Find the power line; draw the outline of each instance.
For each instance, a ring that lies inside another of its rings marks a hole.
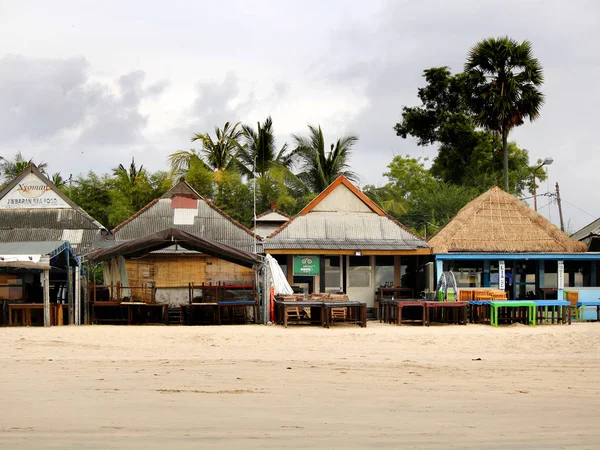
[[[589,216],[593,218],[597,218],[596,216],[591,214],[586,211],[567,201],[563,198],[562,201],[577,209],[582,212],[589,215]]]

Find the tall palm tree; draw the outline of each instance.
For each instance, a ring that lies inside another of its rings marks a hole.
[[[204,162],[214,171],[219,171],[230,170],[234,167],[236,160],[236,153],[239,147],[239,141],[243,134],[242,130],[238,129],[239,123],[232,125],[227,121],[222,129],[215,127],[215,132],[216,140],[213,140],[209,133],[202,134],[197,132],[192,138],[192,142],[201,141],[202,145],[202,154]]]
[[[358,182],[358,176],[349,169],[349,160],[352,147],[358,140],[357,136],[349,135],[337,140],[336,144],[331,144],[329,152],[326,152],[322,128],[309,125],[309,136],[295,135],[293,137],[297,147],[294,152],[300,163],[300,172],[297,176],[307,185],[312,192],[321,192],[339,176],[343,175],[351,181]]]
[[[5,159],[7,158],[0,157],[0,181],[8,182],[19,176],[27,167],[32,161],[32,159],[25,159],[20,151],[15,155],[13,160]],[[47,163],[43,162],[38,163],[40,164],[36,164],[37,168],[44,174],[47,167]]]
[[[544,101],[544,97],[539,88],[543,82],[543,73],[541,65],[533,55],[531,43],[526,40],[520,43],[508,37],[486,39],[477,43],[470,51],[465,66],[467,77],[467,101],[475,116],[475,123],[502,136],[504,173],[504,184],[506,191],[509,191],[508,173],[508,135],[513,128],[522,124],[527,117],[531,122],[537,119]]]
[[[198,163],[215,173],[215,178],[221,178],[224,171],[237,169],[238,164],[236,155],[240,146],[239,142],[243,133],[241,129],[238,129],[239,123],[232,125],[227,121],[222,129],[215,127],[215,139],[212,138],[209,133],[197,133],[192,136],[191,141],[193,142],[200,141],[203,148],[199,151],[192,149],[188,151],[181,150],[171,154],[168,158],[171,166],[172,173],[176,175],[176,179],[186,174],[191,164]]]
[[[134,186],[147,179],[147,174],[142,164],[138,168],[133,157],[131,163],[128,169],[127,169],[121,164],[116,168],[113,169],[113,174],[122,181],[131,186]]]
[[[294,154],[288,152],[288,147],[286,143],[278,150],[276,146],[272,120],[269,115],[262,125],[257,122],[257,131],[247,125],[242,126],[244,145],[239,147],[238,156],[241,173],[251,178],[255,176],[261,177],[265,175],[270,168],[277,166],[281,166],[288,169],[292,166]]]

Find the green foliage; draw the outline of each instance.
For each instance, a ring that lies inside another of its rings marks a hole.
[[[186,176],[186,181],[202,196],[206,198],[212,199],[214,194],[214,172],[207,167],[202,161],[198,159],[190,160],[190,161]]]
[[[71,187],[62,189],[70,198],[72,201],[105,226],[109,227],[109,220],[108,216],[111,204],[110,190],[113,188],[113,183],[110,177],[106,174],[100,177],[91,171],[85,176],[79,175],[73,182]]]
[[[418,96],[423,105],[416,107],[403,107],[402,121],[395,126],[396,134],[404,138],[413,136],[419,145],[437,145],[439,149],[438,154],[433,160],[430,172],[433,177],[442,182],[473,188],[480,193],[497,184],[503,175],[502,152],[498,150],[502,147],[501,137],[496,133],[477,129],[476,115],[467,107],[467,76],[463,74],[453,74],[445,67],[428,69],[423,72],[427,85],[418,89]],[[529,186],[532,175],[532,169],[529,164],[527,151],[519,148],[512,142],[507,148],[511,192],[520,194]]]
[[[12,160],[0,157],[0,191],[3,189],[22,173],[32,161],[32,159],[27,160],[19,150]],[[47,163],[41,162],[35,165],[44,174],[46,174]]]
[[[269,169],[275,166],[281,166],[289,169],[293,163],[293,155],[289,153],[287,143],[277,150],[273,128],[272,118],[268,116],[263,124],[257,123],[257,131],[247,124],[242,126],[244,145],[238,147],[238,153],[239,167],[243,175],[250,177],[257,176],[264,176]]]
[[[238,163],[236,156],[238,150],[240,146],[239,142],[243,134],[242,130],[238,129],[239,123],[232,125],[227,121],[222,130],[215,126],[215,140],[211,137],[209,133],[197,133],[191,138],[192,142],[199,141],[202,143],[202,159],[207,166],[214,171],[233,170]]]
[[[310,135],[306,136],[294,134],[293,138],[296,143],[296,148],[292,154],[299,161],[300,171],[296,176],[303,181],[310,191],[317,193],[321,192],[341,175],[352,181],[358,181],[358,176],[349,169],[349,159],[353,145],[359,140],[356,136],[349,135],[337,140],[336,144],[331,144],[330,151],[326,153],[323,134],[320,126],[308,125]]]
[[[442,226],[476,195],[476,191],[470,187],[459,186],[436,179],[425,166],[426,159],[396,156],[388,166],[389,171],[384,174],[390,181],[384,186],[379,188],[372,186],[367,186],[364,191],[368,196],[378,203],[390,214],[397,218],[405,225],[420,234],[424,234],[426,227],[431,230]]]
[[[518,42],[508,37],[483,39],[471,49],[465,66],[466,80],[465,99],[468,106],[473,113],[473,118],[476,124],[500,135],[502,139],[505,190],[509,191],[509,160],[508,135],[512,129],[524,123],[524,119],[528,118],[532,121],[537,119],[545,98],[539,89],[543,82],[543,73],[541,65],[533,55],[532,47],[529,41]]]
[[[220,187],[215,198],[215,204],[230,216],[239,222],[251,228],[253,214],[253,197],[252,192],[246,184],[244,184],[240,176],[237,172],[224,172]]]

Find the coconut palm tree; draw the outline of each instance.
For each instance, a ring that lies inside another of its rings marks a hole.
[[[265,175],[269,169],[276,166],[280,166],[288,169],[292,166],[294,155],[288,152],[288,147],[286,143],[278,150],[276,146],[272,120],[269,115],[262,125],[257,122],[257,131],[247,125],[242,126],[244,145],[238,147],[238,157],[241,173],[251,178],[255,176],[261,177]]]
[[[309,132],[308,136],[294,134],[293,138],[297,146],[294,153],[300,164],[300,173],[296,175],[303,181],[312,192],[321,192],[339,176],[343,175],[351,181],[358,182],[358,176],[349,169],[349,160],[352,147],[358,140],[357,136],[349,135],[337,140],[336,144],[331,144],[329,152],[326,152],[323,134],[321,127],[316,127],[308,124]]]
[[[539,89],[543,81],[543,73],[541,65],[533,55],[531,43],[526,40],[520,43],[508,37],[486,39],[477,43],[470,51],[465,66],[465,72],[467,76],[467,102],[474,115],[475,122],[480,126],[497,133],[502,137],[502,147],[504,171],[504,187],[509,192],[508,173],[508,135],[513,128],[522,124],[527,117],[531,122],[537,119],[545,98]]]
[[[215,127],[215,139],[212,138],[209,133],[197,133],[192,136],[191,141],[193,142],[200,141],[203,148],[199,151],[192,149],[188,151],[181,150],[169,155],[169,159],[171,167],[172,173],[176,175],[175,179],[186,174],[192,164],[197,163],[214,172],[216,178],[221,178],[224,171],[237,169],[238,164],[236,155],[240,146],[239,142],[242,136],[242,130],[238,129],[239,123],[232,125],[227,121],[222,129]]]
[[[121,164],[116,168],[113,169],[113,174],[120,180],[131,186],[134,186],[140,184],[140,182],[147,180],[147,174],[142,164],[138,168],[133,157],[130,165],[128,170]]]
[[[26,160],[20,151],[15,155],[13,160],[5,159],[7,158],[0,157],[0,181],[9,182],[20,175],[32,161],[32,159]],[[47,167],[47,163],[41,162],[35,166],[44,174]]]

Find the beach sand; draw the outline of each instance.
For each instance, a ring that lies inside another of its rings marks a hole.
[[[369,322],[367,329],[339,324],[331,328],[262,326],[181,327],[173,326],[98,326],[0,329],[0,448],[118,449],[217,448],[305,448],[550,449],[561,448],[592,449],[600,446],[600,324],[592,323],[563,326],[469,326],[403,327]]]

